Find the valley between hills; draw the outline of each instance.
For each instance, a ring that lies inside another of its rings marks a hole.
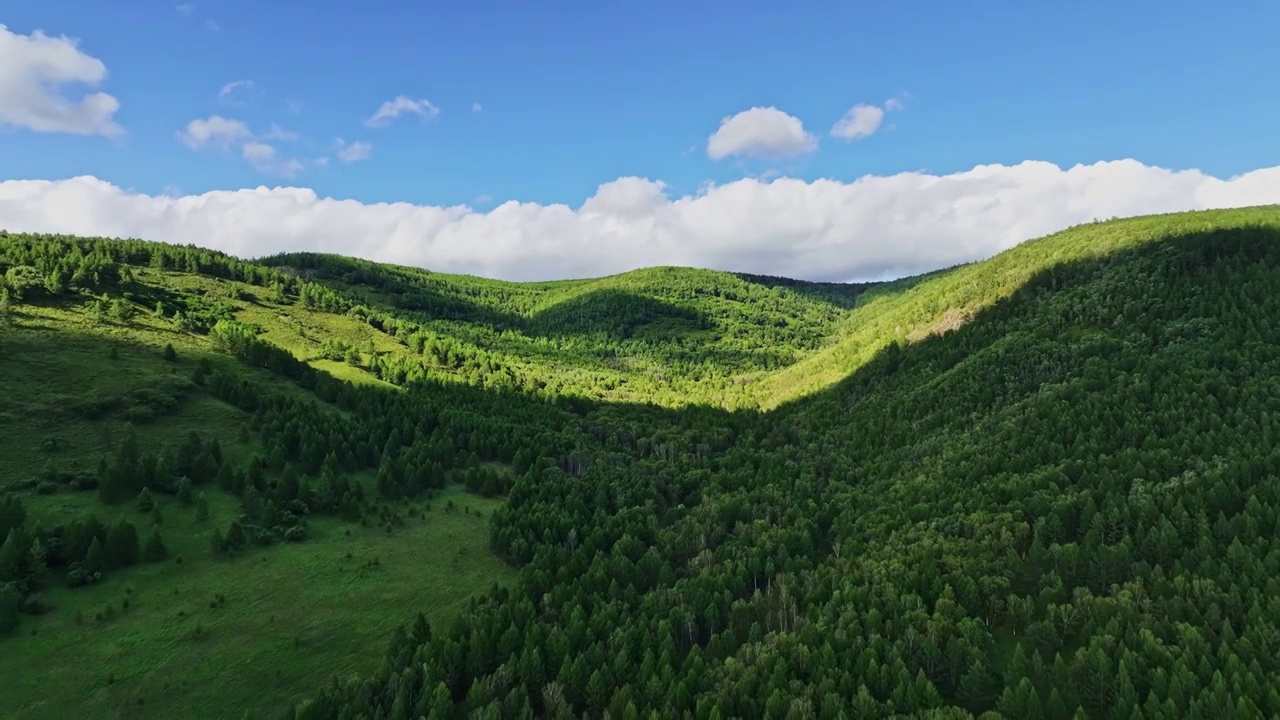
[[[1128,218],[1076,226],[974,263],[893,282],[848,285],[664,266],[600,278],[519,284],[306,252],[245,260],[195,246],[115,239],[0,233],[0,716],[16,718],[719,718],[742,717],[1270,718],[1280,713],[1280,206]]]

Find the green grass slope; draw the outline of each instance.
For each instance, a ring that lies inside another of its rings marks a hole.
[[[433,374],[460,377],[464,382],[483,383],[464,365],[481,366],[481,374],[510,373],[519,386],[621,402],[651,402],[674,407],[692,402],[738,408],[748,401],[744,387],[755,378],[792,364],[823,347],[863,286],[836,286],[675,267],[650,268],[597,279],[521,284],[430,272],[324,255],[291,254],[264,259],[267,264],[302,274],[353,299],[363,314],[384,315],[389,326],[397,319],[413,323],[412,330],[398,330],[400,339],[408,344],[415,333],[441,352],[430,353]]]
[[[982,262],[879,286],[861,295],[856,306],[841,319],[828,346],[760,382],[753,397],[763,407],[770,408],[829,386],[852,373],[890,344],[910,343],[956,327],[1024,287],[1032,277],[1068,264],[1100,258],[1165,240],[1206,231],[1258,226],[1275,227],[1280,220],[1280,208],[1268,207],[1149,216],[1079,226],[1019,245]]]
[[[598,279],[520,285],[312,254],[249,262],[202,250],[141,242],[17,236],[0,239],[0,428],[18,449],[0,465],[0,658],[0,676],[20,679],[0,695],[0,712],[25,717],[169,717],[183,709],[208,717],[578,717],[938,716],[1077,717],[1274,716],[1280,712],[1278,482],[1280,207],[1146,217],[1082,226],[1026,243],[987,261],[876,286],[833,286],[681,268],[655,268]],[[148,551],[155,532],[164,534],[164,558]]]
[[[306,521],[305,541],[250,543],[230,556],[211,550],[212,539],[246,517],[246,495],[207,481],[196,485],[207,510],[174,497],[173,477],[152,481],[156,510],[143,512],[132,499],[104,503],[95,489],[102,467],[130,436],[140,448],[174,457],[193,435],[218,444],[223,466],[245,468],[262,462],[270,449],[261,435],[263,408],[254,413],[192,376],[217,372],[253,385],[257,394],[290,398],[323,418],[345,414],[269,368],[249,366],[218,350],[208,330],[197,326],[202,311],[255,325],[260,337],[362,387],[389,387],[365,371],[319,357],[321,343],[337,338],[386,344],[384,337],[358,321],[266,300],[262,287],[177,269],[134,266],[126,283],[104,284],[96,295],[22,286],[9,271],[0,323],[0,426],[5,442],[0,458],[0,499],[21,503],[24,528],[15,534],[11,504],[0,515],[0,626],[9,637],[0,636],[0,715],[18,718],[191,716],[240,718],[247,710],[269,716],[278,705],[303,696],[333,676],[378,665],[391,632],[421,611],[429,622],[445,626],[476,593],[512,580],[515,573],[488,548],[488,519],[501,501],[462,491],[462,475],[442,477],[442,487],[410,499],[382,500],[372,471],[350,473],[351,481],[369,489],[358,523],[317,510]],[[65,543],[75,543],[70,527],[91,515],[111,527],[121,518],[135,526],[140,546],[158,531],[166,557],[108,569],[99,581],[71,587]],[[5,592],[16,578],[22,587],[16,616]],[[265,461],[265,482],[277,485],[281,469]],[[43,549],[40,568],[25,554],[35,541]]]
[[[1026,245],[1027,250],[949,277],[954,285],[902,284],[884,309],[907,337],[970,297],[972,316],[858,359],[849,377],[763,414],[613,409],[584,408],[600,445],[575,447],[564,469],[515,486],[494,524],[494,547],[522,561],[522,581],[463,616],[450,635],[407,644],[400,661],[347,685],[326,687],[294,710],[300,719],[355,715],[667,717],[1273,717],[1280,713],[1280,543],[1280,453],[1275,450],[1280,413],[1280,209],[1266,208],[1117,222]]]

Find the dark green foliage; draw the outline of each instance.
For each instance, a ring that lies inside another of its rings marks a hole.
[[[147,562],[157,562],[168,558],[169,552],[163,540],[158,527],[150,535],[143,551],[143,559]]]
[[[848,289],[662,268],[605,279],[520,286],[307,254],[273,257],[268,268],[197,251],[53,240],[20,242],[13,259],[47,274],[61,266],[39,248],[45,242],[126,266],[145,262],[272,287],[314,310],[343,314],[398,342],[405,352],[379,352],[364,340],[335,339],[315,346],[400,387],[393,389],[341,381],[266,340],[257,328],[215,311],[193,328],[254,372],[200,367],[199,390],[243,410],[261,453],[249,460],[224,458],[218,446],[192,433],[174,448],[142,448],[128,435],[101,461],[97,489],[105,502],[124,502],[144,488],[189,497],[209,482],[239,498],[242,513],[213,527],[211,549],[232,563],[256,560],[248,548],[306,538],[308,515],[329,514],[391,533],[416,518],[403,505],[454,482],[507,500],[490,518],[492,551],[520,568],[520,583],[476,597],[453,626],[434,634],[424,621],[393,635],[382,664],[321,688],[295,710],[296,717],[942,717],[1277,716],[1279,664],[1280,353],[1280,215],[1270,208],[1094,225],[1024,245],[983,264],[887,286]],[[19,580],[32,575],[34,539],[47,540],[48,565],[83,583],[138,559],[136,528],[85,518],[39,538],[28,535],[20,506],[4,501],[0,523],[15,539],[0,567]],[[750,404],[752,373],[808,371],[847,373],[840,383],[767,412],[721,410]],[[878,332],[839,326],[873,303],[896,304]],[[626,392],[681,409],[600,401]],[[858,359],[845,340],[865,337],[874,351]],[[288,392],[268,389],[263,373],[289,380]],[[196,516],[208,519],[208,502],[198,494]]]
[[[148,487],[143,487],[137,498],[137,505],[139,510],[143,512],[149,512],[155,508],[155,502]]]
[[[14,583],[0,583],[0,636],[10,633],[17,627],[19,620],[19,613],[22,601],[21,594]]]
[[[103,550],[104,569],[109,570],[125,567],[136,564],[140,557],[140,546],[137,528],[134,524],[122,518],[109,530]]]
[[[1118,707],[1158,717],[1188,711],[1210,717],[1238,704],[1257,718],[1280,712],[1270,686],[1277,670],[1278,555],[1272,550],[1280,492],[1280,457],[1274,449],[1280,365],[1271,343],[1280,315],[1280,230],[1239,229],[1179,237],[1102,260],[1059,266],[957,330],[888,349],[837,388],[763,416],[566,404],[559,410],[511,402],[502,408],[450,391],[479,418],[545,414],[542,438],[505,455],[519,473],[494,524],[494,549],[524,567],[521,587],[491,592],[445,637],[434,637],[358,686],[332,687],[298,710],[300,718],[389,711],[394,707],[511,714],[526,704],[538,715],[625,715],[628,705],[669,717],[694,708],[724,717],[883,715],[955,708],[1020,717],[1104,716]],[[401,427],[382,453],[378,490],[390,498],[404,494],[400,457],[431,442],[434,434],[407,444]],[[407,468],[430,468],[430,459],[417,457]],[[406,676],[418,690],[400,698]],[[399,417],[387,409],[364,417]],[[478,486],[478,469],[463,477]]]
[[[193,484],[189,478],[184,476],[179,479],[176,490],[176,496],[179,503],[185,507],[189,507],[194,504],[195,500]]]
[[[163,352],[163,357],[165,361],[173,362],[177,360],[177,353],[171,342],[165,345]]]

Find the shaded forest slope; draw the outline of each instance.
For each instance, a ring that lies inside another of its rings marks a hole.
[[[54,353],[61,369],[31,383],[6,374],[5,427],[37,461],[8,463],[17,501],[38,509],[42,477],[56,497],[81,498],[92,488],[110,508],[137,494],[139,473],[177,503],[184,469],[227,497],[221,519],[261,529],[280,543],[297,526],[307,543],[342,542],[341,522],[396,528],[450,487],[505,499],[487,520],[489,551],[518,570],[518,579],[479,593],[464,609],[415,622],[411,606],[379,658],[297,700],[301,683],[324,670],[300,670],[288,693],[228,695],[227,717],[270,706],[303,718],[592,716],[827,717],[915,714],[1085,717],[1276,716],[1279,712],[1280,453],[1275,450],[1280,412],[1280,209],[1269,207],[1158,216],[1082,226],[1020,245],[990,260],[891,283],[846,288],[669,267],[598,279],[517,285],[310,254],[247,262],[203,250],[136,242],[19,236],[0,240],[6,358]],[[49,543],[60,542],[59,573],[86,568],[90,531],[28,523],[9,509],[12,548],[0,554],[23,603],[49,583]],[[191,400],[138,399],[126,372],[118,387],[78,394],[57,383],[60,373],[90,372],[103,354],[151,382],[170,374]],[[214,410],[228,417],[222,473],[198,458],[214,454],[148,421]],[[88,409],[84,430],[65,438],[23,418]],[[176,444],[172,458],[130,459],[128,433]],[[63,352],[39,336],[57,332],[130,343]],[[110,697],[126,705],[161,691],[138,682]],[[95,677],[84,694],[116,685]]]

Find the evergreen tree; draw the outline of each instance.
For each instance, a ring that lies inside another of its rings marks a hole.
[[[107,570],[131,566],[138,562],[140,555],[140,545],[136,526],[122,517],[108,532],[107,539],[103,552],[105,566]]]
[[[143,487],[137,498],[137,505],[139,510],[144,513],[151,512],[156,506],[155,501],[148,487]]]
[[[196,517],[197,521],[206,521],[209,517],[209,506],[208,501],[204,493],[202,491],[198,497],[196,503]]]
[[[189,477],[184,476],[180,478],[177,485],[176,494],[177,499],[180,505],[184,507],[191,507],[195,501],[193,485]]]
[[[247,543],[247,537],[243,527],[238,518],[231,522],[225,537],[225,545],[229,551],[235,551],[243,548]]]
[[[94,537],[88,547],[84,561],[84,570],[91,576],[102,572],[106,569],[105,564],[105,552],[102,545],[96,536]]]
[[[168,558],[169,554],[168,550],[161,536],[159,529],[154,529],[149,537],[145,546],[143,555],[146,562],[157,562]]]

